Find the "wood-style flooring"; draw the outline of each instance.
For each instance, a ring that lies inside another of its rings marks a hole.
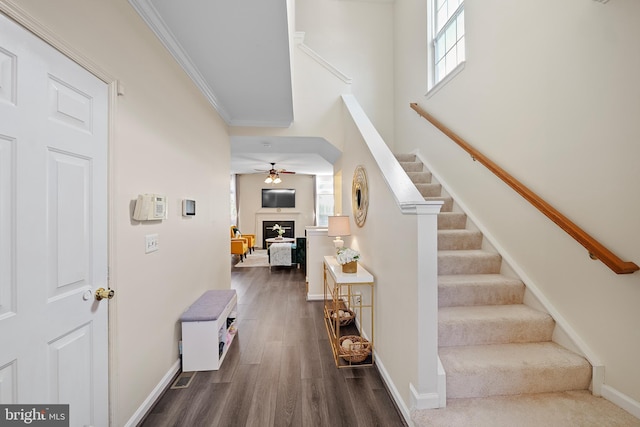
[[[140,425],[146,427],[181,426],[349,426],[405,426],[404,422],[388,393],[375,367],[336,369],[323,322],[322,302],[307,302],[305,276],[301,269],[281,267],[232,268],[231,285],[238,293],[238,332],[219,371],[198,372],[187,389],[167,389]]]

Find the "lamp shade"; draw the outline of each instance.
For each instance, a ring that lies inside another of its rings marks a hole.
[[[332,237],[341,236],[346,236],[350,235],[350,224],[348,216],[328,216],[328,236]]]

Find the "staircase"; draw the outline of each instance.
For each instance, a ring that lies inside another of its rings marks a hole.
[[[438,219],[439,327],[439,355],[445,370],[447,399],[449,403],[454,399],[487,398],[493,396],[518,395],[585,390],[590,386],[592,369],[587,360],[551,341],[555,323],[550,315],[522,304],[526,286],[518,279],[503,274],[502,257],[485,242],[481,233],[474,229],[452,199],[443,192],[440,184],[433,182],[431,174],[414,155],[396,155],[398,160],[426,200],[442,200],[444,204]]]

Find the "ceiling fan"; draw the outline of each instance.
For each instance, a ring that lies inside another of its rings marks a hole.
[[[282,169],[275,169],[275,162],[270,162],[271,167],[268,171],[264,170],[258,171],[268,173],[268,175],[264,182],[268,184],[271,183],[277,184],[283,181],[280,178],[280,174],[294,174],[297,172],[289,171]]]

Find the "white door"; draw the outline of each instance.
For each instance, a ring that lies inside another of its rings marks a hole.
[[[71,426],[108,426],[108,357],[107,300],[97,301],[93,295],[97,287],[107,288],[107,86],[75,63],[21,27],[0,15],[0,403],[39,404],[69,404]]]

